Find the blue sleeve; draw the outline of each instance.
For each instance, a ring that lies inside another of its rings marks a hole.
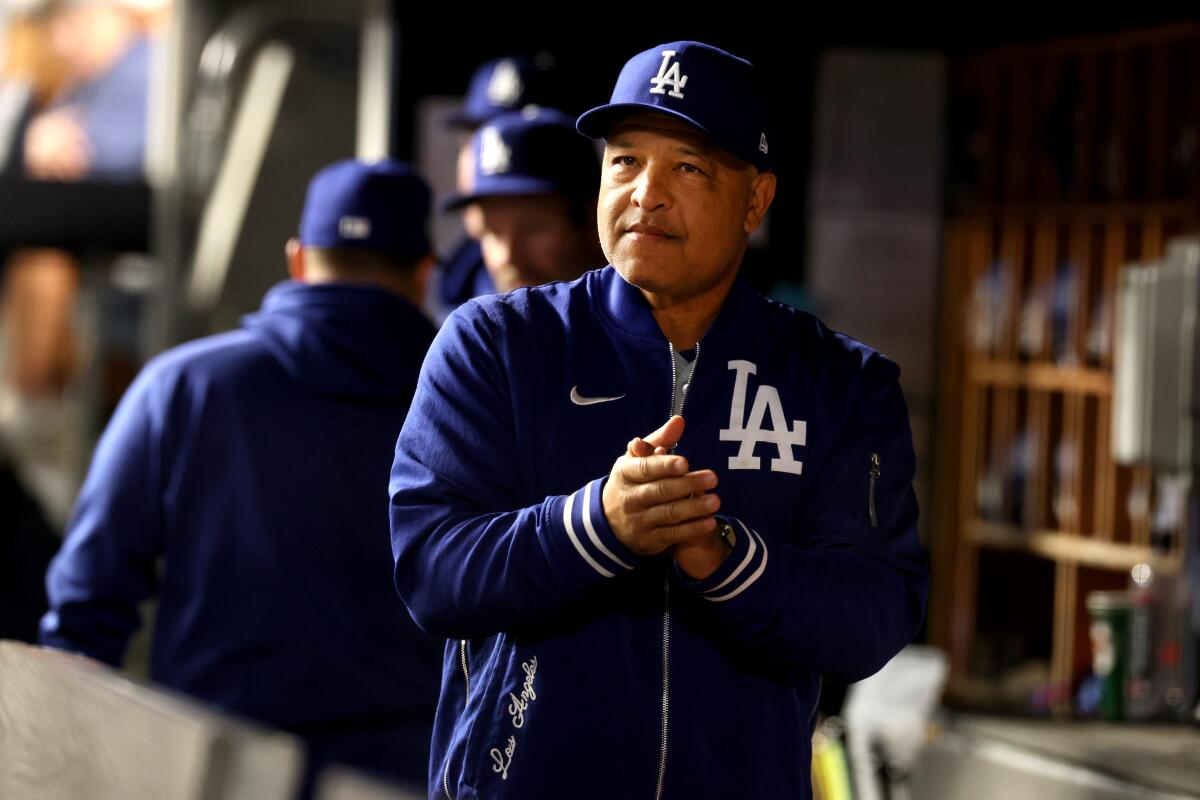
[[[149,72],[153,58],[151,41],[138,38],[109,71],[87,88],[80,112],[92,151],[91,173],[93,177],[120,180],[138,179],[143,175],[146,148],[149,87]]]
[[[893,379],[877,387],[859,402],[834,449],[816,476],[816,487],[801,518],[806,530],[799,536],[754,529],[752,509],[740,509],[743,519],[730,518],[735,531],[735,549],[717,571],[704,581],[694,581],[679,573],[682,582],[705,598],[735,641],[775,659],[846,681],[856,681],[875,673],[918,633],[924,614],[928,583],[927,564],[917,533],[917,505],[912,486],[915,463],[906,407],[898,383]],[[871,453],[881,457],[872,506]],[[730,516],[740,510],[728,507]]]
[[[507,370],[494,338],[495,327],[477,303],[471,302],[454,311],[439,333],[426,358],[411,408],[398,440],[390,484],[390,516],[396,587],[416,622],[429,633],[448,638],[477,638],[533,623],[644,561],[617,541],[602,512],[601,491],[607,476],[598,476],[571,494],[551,496],[529,505],[519,489],[521,445],[517,440]]]
[[[138,604],[157,590],[156,563],[163,549],[162,478],[159,404],[155,402],[156,385],[144,372],[124,396],[98,444],[89,472],[80,492],[63,546],[45,576],[50,609],[40,623],[40,641],[48,646],[79,652],[114,666],[121,665],[130,635],[141,625]]]

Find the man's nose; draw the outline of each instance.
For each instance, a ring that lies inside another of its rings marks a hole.
[[[634,191],[631,198],[632,203],[643,211],[652,211],[670,206],[671,196],[661,168],[652,165],[644,169],[638,177]]]

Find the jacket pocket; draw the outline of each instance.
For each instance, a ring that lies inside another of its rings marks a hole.
[[[488,639],[459,641],[458,675],[463,685],[465,704],[443,764],[440,800],[463,800],[463,794],[474,797],[484,784],[492,784],[494,760],[490,752],[494,745],[490,744],[503,729],[499,723],[503,706],[496,694],[496,687],[504,685],[508,650],[512,648],[502,633]]]

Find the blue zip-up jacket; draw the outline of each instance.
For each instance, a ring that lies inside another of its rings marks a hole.
[[[427,356],[392,470],[392,538],[397,589],[420,626],[449,639],[430,763],[430,793],[445,798],[809,798],[810,737],[821,674],[853,682],[875,672],[913,637],[923,617],[928,573],[916,531],[917,509],[911,485],[915,465],[907,414],[894,363],[803,313],[763,298],[739,280],[698,348],[682,414],[687,426],[677,451],[696,469],[715,469],[722,515],[735,526],[735,548],[706,581],[691,581],[666,556],[640,557],[623,547],[606,523],[601,501],[604,481],[629,440],[659,428],[672,408],[674,356],[640,291],[607,266],[580,279],[471,301],[450,316]]]
[[[303,735],[317,760],[334,759],[423,785],[439,678],[441,643],[417,630],[393,590],[387,535],[387,475],[394,446],[434,329],[419,311],[397,295],[365,285],[283,283],[269,291],[261,310],[245,319],[242,329],[184,344],[152,360],[126,393],[98,446],[62,549],[47,575],[51,610],[42,621],[42,643],[84,653],[113,665],[120,664],[129,636],[139,625],[138,602],[158,593],[150,672],[153,680],[221,707]]]

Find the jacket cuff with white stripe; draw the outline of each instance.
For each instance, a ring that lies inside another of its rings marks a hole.
[[[682,571],[676,562],[674,568],[681,583],[711,603],[718,606],[740,606],[753,601],[753,589],[766,583],[763,579],[768,569],[769,551],[763,538],[736,518],[724,518],[734,529],[734,545],[732,551],[715,571],[704,580],[695,580]]]
[[[588,483],[572,494],[554,498],[547,506],[546,546],[553,554],[556,564],[565,570],[569,581],[578,584],[596,584],[630,571],[647,562],[648,558],[637,554],[627,548],[619,541],[609,525],[603,509],[602,492],[608,475]]]

